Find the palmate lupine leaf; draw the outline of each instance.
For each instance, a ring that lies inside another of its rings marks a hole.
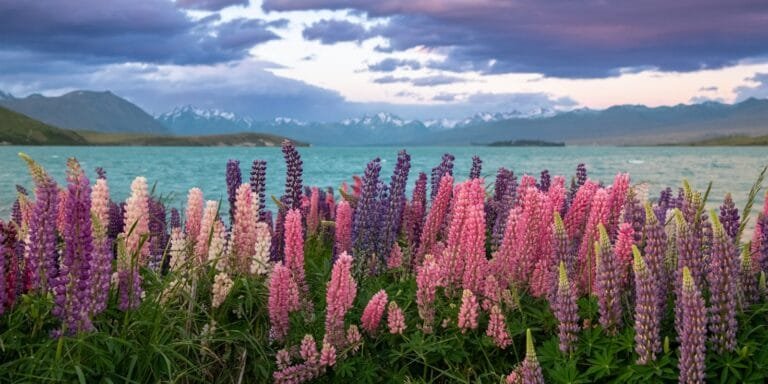
[[[764,180],[766,172],[768,170],[768,166],[765,166],[759,174],[757,178],[754,183],[750,189],[747,201],[744,208],[742,212],[742,216],[735,242],[739,244],[744,230],[749,220],[750,213],[754,203],[759,193],[762,188],[762,184]]]

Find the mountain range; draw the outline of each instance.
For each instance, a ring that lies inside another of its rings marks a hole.
[[[498,141],[537,140],[564,142],[568,144],[648,145],[691,142],[732,135],[768,135],[768,99],[749,99],[734,105],[716,102],[658,107],[648,107],[640,105],[618,105],[603,110],[581,109],[566,111],[543,109],[523,112],[515,111],[480,113],[459,120],[439,119],[406,119],[384,112],[332,122],[308,122],[285,117],[262,121],[216,109],[203,109],[188,105],[153,117],[134,104],[110,92],[76,91],[57,97],[36,95],[20,98],[0,92],[0,105],[56,127],[87,131],[172,136],[224,135],[238,133],[261,133],[285,136],[317,145],[450,145],[485,144]]]

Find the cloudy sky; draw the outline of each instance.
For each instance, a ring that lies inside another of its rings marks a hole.
[[[649,0],[645,1],[575,0],[381,0],[363,1],[341,0],[58,0],[0,0],[0,90],[20,96],[36,93],[57,95],[76,89],[111,90],[155,114],[186,104],[231,111],[259,118],[285,116],[315,120],[332,120],[385,110],[410,118],[457,117],[483,111],[590,108],[603,108],[617,104],[670,105],[714,100],[732,103],[751,97],[768,97],[768,3],[764,0]]]

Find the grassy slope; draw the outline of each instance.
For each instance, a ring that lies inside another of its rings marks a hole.
[[[159,136],[140,134],[120,133],[120,134],[86,131],[77,132],[84,137],[92,145],[115,145],[138,146],[250,146],[254,147],[267,146],[279,146],[282,141],[285,137],[275,135],[259,133],[241,133],[221,135],[195,136]],[[293,141],[299,146],[305,146],[309,144]]]
[[[768,135],[758,136],[734,135],[732,136],[726,136],[708,139],[689,143],[686,145],[695,146],[768,146]]]
[[[0,143],[8,144],[29,145],[83,145],[87,144],[84,138],[75,132],[54,127],[46,124],[22,114],[0,107]]]

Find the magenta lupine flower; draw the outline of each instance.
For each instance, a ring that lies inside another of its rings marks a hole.
[[[208,257],[210,244],[214,233],[214,225],[217,220],[218,212],[218,202],[213,200],[207,200],[205,206],[200,224],[200,229],[194,247],[194,252],[199,265],[204,264]]]
[[[502,294],[502,290],[494,274],[488,273],[484,280],[481,295],[482,293],[482,302],[481,306],[485,311],[489,311],[495,305],[500,303]]]
[[[364,309],[361,319],[361,327],[367,332],[372,335],[376,333],[387,305],[388,299],[386,291],[381,290],[375,294],[374,294]]]
[[[331,367],[335,365],[336,361],[336,349],[333,345],[324,342],[321,350],[320,357],[320,364],[323,366]]]
[[[93,307],[92,286],[93,241],[92,234],[92,223],[90,214],[91,200],[91,189],[88,180],[77,161],[72,158],[67,161],[68,170],[67,175],[68,186],[66,203],[64,207],[65,218],[63,235],[64,247],[61,258],[58,274],[52,286],[54,301],[54,306],[51,313],[62,321],[62,332],[69,335],[91,331],[93,326],[90,316]]]
[[[110,193],[106,178],[97,179],[92,191],[91,214],[96,220],[94,227],[94,248],[93,263],[91,269],[94,281],[92,288],[92,292],[94,304],[92,312],[93,316],[103,311],[106,307],[109,294],[110,283],[112,272],[112,240],[108,237],[108,233],[110,202]]]
[[[556,294],[553,301],[553,311],[558,322],[558,328],[559,348],[564,353],[569,354],[575,351],[578,334],[580,329],[579,322],[577,301],[578,299],[575,288],[568,278],[566,264],[561,261],[558,268],[558,276]]]
[[[434,304],[437,288],[440,284],[440,269],[430,254],[424,259],[424,263],[416,269],[417,273],[416,278],[417,289],[416,294],[416,301],[420,318],[424,321],[421,328],[424,333],[431,333],[434,322],[435,312]]]
[[[498,305],[493,305],[490,310],[490,315],[488,327],[486,335],[492,338],[496,346],[502,349],[504,349],[510,345],[512,341],[506,327],[505,317]]]
[[[724,201],[720,208],[720,214],[719,218],[724,228],[725,232],[730,238],[735,240],[737,235],[740,223],[740,218],[738,208],[737,209],[730,193],[725,194]]]
[[[333,266],[330,280],[327,286],[326,295],[326,300],[327,306],[326,310],[325,331],[326,332],[325,339],[331,344],[340,348],[344,348],[345,334],[344,319],[346,314],[352,307],[357,291],[357,285],[352,276],[352,257],[345,252],[338,257]]]
[[[736,346],[736,333],[738,326],[736,318],[736,307],[740,269],[739,253],[732,240],[726,232],[713,210],[711,215],[714,223],[714,239],[711,257],[708,264],[707,279],[710,294],[709,319],[709,328],[711,335],[711,341],[716,352],[721,354],[727,351],[733,351]]]
[[[543,374],[534,347],[532,334],[530,329],[526,329],[526,355],[524,360],[523,360],[521,369],[522,383],[527,384],[544,384]]]
[[[336,207],[335,229],[334,244],[334,254],[336,257],[343,253],[352,251],[352,240],[351,236],[352,230],[352,209],[350,205],[347,201],[342,200]]]
[[[590,211],[594,195],[598,188],[597,184],[587,180],[584,185],[579,188],[575,194],[569,206],[568,212],[564,217],[564,223],[567,231],[568,237],[572,241],[579,243],[583,235]]]
[[[453,177],[453,169],[455,157],[449,153],[445,153],[442,157],[441,162],[438,166],[432,169],[431,174],[430,182],[431,186],[430,198],[434,201],[437,196],[444,176],[449,176]]]
[[[479,156],[476,155],[472,157],[472,164],[469,175],[469,179],[477,179],[481,177],[482,165],[483,162]]]
[[[388,190],[388,199],[385,199],[381,202],[383,210],[381,218],[384,227],[380,232],[378,251],[379,262],[384,265],[386,257],[390,255],[392,247],[396,241],[401,228],[403,212],[406,202],[406,189],[408,177],[411,165],[410,163],[411,157],[405,150],[401,150],[398,154],[397,160],[389,186]]]
[[[6,274],[6,264],[10,264],[15,256],[14,254],[8,251],[8,247],[6,247],[6,237],[4,231],[6,226],[0,219],[0,316],[5,312],[5,308],[8,301],[8,296],[15,296],[15,292],[9,292],[6,285],[7,281]]]
[[[609,212],[607,217],[607,221],[604,223],[611,239],[615,239],[620,221],[621,212],[624,207],[627,200],[627,195],[629,188],[630,178],[628,173],[618,173],[615,177],[610,189],[608,201],[608,208]]]
[[[234,255],[238,261],[236,268],[242,272],[248,271],[250,267],[250,258],[253,254],[256,242],[256,227],[258,212],[253,200],[254,196],[249,184],[243,184],[236,190],[236,196],[234,216],[234,223],[232,229],[233,245]]]
[[[58,254],[56,248],[56,224],[58,212],[59,195],[56,183],[41,166],[25,154],[19,154],[27,163],[32,177],[35,183],[35,201],[28,222],[28,237],[25,243],[27,247],[25,261],[25,280],[26,291],[45,294],[53,284],[58,272]]]
[[[752,263],[754,271],[757,273],[761,271],[768,271],[768,216],[760,212],[757,219],[751,243],[750,252],[752,256]]]
[[[600,239],[598,227],[601,224],[606,225],[609,213],[608,198],[608,194],[606,190],[601,188],[595,192],[590,208],[589,216],[579,250],[578,260],[581,268],[580,275],[581,279],[580,283],[583,289],[587,292],[594,292],[596,280],[595,277],[596,255],[592,252],[595,250],[594,243]]]
[[[634,230],[630,223],[621,223],[619,226],[614,249],[616,260],[616,264],[618,275],[618,280],[622,288],[628,287],[629,271],[631,269],[633,260],[632,251],[632,247],[634,244]]]
[[[683,326],[681,330],[680,339],[679,382],[684,383],[705,383],[705,369],[707,326],[707,310],[699,288],[696,285],[688,268],[684,267],[683,274],[682,295],[677,301],[677,305],[682,307]]]
[[[470,289],[463,289],[461,304],[458,316],[458,326],[462,333],[464,333],[468,330],[472,330],[477,329],[478,325],[479,305],[475,295]]]
[[[301,213],[297,209],[293,209],[287,212],[285,223],[285,237],[284,241],[285,245],[285,264],[289,269],[299,289],[302,306],[307,313],[311,313],[313,307],[309,292],[309,287],[306,281],[304,261],[304,242]]]
[[[270,338],[275,341],[282,342],[288,334],[290,323],[289,317],[291,312],[297,311],[301,308],[300,304],[298,288],[289,269],[285,266],[279,263],[274,267],[269,280],[269,292],[268,305],[270,324]]]
[[[651,273],[654,277],[656,289],[657,306],[661,308],[660,313],[664,312],[668,292],[669,278],[665,264],[665,260],[667,248],[667,236],[662,223],[661,224],[653,212],[649,203],[646,203],[645,207],[646,213],[646,222],[644,230],[645,238],[646,242],[645,247],[645,262]]]
[[[437,236],[446,217],[450,205],[453,192],[453,176],[447,175],[441,178],[439,190],[426,217],[424,228],[422,232],[418,250],[412,264],[417,267],[421,264],[426,254],[432,252],[433,247],[437,241]]]
[[[267,163],[263,160],[253,160],[250,176],[250,182],[251,190],[254,195],[254,199],[258,199],[254,204],[258,203],[258,217],[260,221],[264,221],[266,197],[265,190],[266,192],[266,171]]]
[[[186,230],[187,238],[195,242],[199,236],[201,229],[201,224],[203,213],[204,205],[203,192],[198,188],[191,188],[188,193],[187,204],[185,216],[186,218]]]
[[[393,269],[400,268],[403,263],[403,256],[402,251],[399,244],[395,243],[389,256],[387,259],[387,269]]]
[[[594,243],[596,264],[597,270],[595,286],[598,299],[600,323],[607,334],[611,335],[616,334],[621,324],[622,314],[621,298],[622,294],[615,254],[611,246],[609,236],[606,229],[602,224],[598,224],[599,239]]]
[[[320,221],[320,214],[319,210],[320,200],[320,190],[316,187],[312,187],[311,190],[310,205],[309,212],[307,216],[307,236],[314,236],[317,232],[319,227]]]
[[[58,193],[59,195],[59,203],[58,208],[56,225],[57,229],[60,233],[64,231],[64,228],[66,224],[66,212],[65,208],[66,204],[66,200],[68,197],[66,189],[59,189]]]
[[[300,357],[305,361],[309,363],[314,363],[318,362],[319,358],[319,354],[317,349],[317,345],[314,338],[311,334],[306,334],[302,340],[300,347]]]
[[[517,237],[517,249],[516,257],[512,259],[512,281],[522,284],[530,284],[533,294],[540,296],[547,290],[542,285],[549,275],[550,269],[547,264],[551,261],[551,220],[552,214],[546,195],[533,186],[534,179],[526,175],[521,180],[520,192],[521,214],[517,219],[515,232]]]
[[[367,164],[363,179],[362,192],[354,211],[352,233],[354,256],[357,262],[357,267],[359,271],[363,271],[371,258],[375,256],[374,254],[377,246],[378,234],[380,230],[379,214],[380,208],[379,203],[380,185],[379,176],[381,168],[380,158],[376,158]]]
[[[466,214],[461,244],[459,248],[461,257],[465,259],[462,281],[462,287],[472,290],[474,292],[479,292],[484,285],[485,277],[488,271],[488,262],[486,258],[485,245],[486,233],[485,226],[484,207],[483,203],[484,197],[483,179],[473,179],[468,186],[466,191],[469,195],[470,201]]]
[[[632,245],[634,260],[633,264],[635,284],[635,310],[634,314],[635,324],[635,350],[638,355],[637,364],[643,365],[656,360],[656,356],[661,350],[660,327],[662,314],[658,305],[656,296],[657,292],[655,278],[643,259],[637,246]]]
[[[391,301],[388,306],[387,319],[387,324],[390,334],[402,334],[406,328],[405,318],[402,310],[395,301]]]

